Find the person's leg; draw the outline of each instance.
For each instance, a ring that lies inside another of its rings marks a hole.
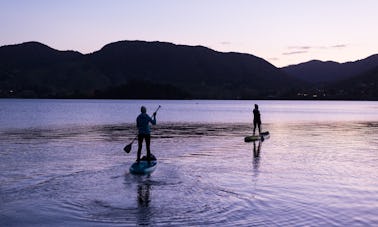
[[[138,137],[138,145],[137,158],[137,162],[141,161],[140,160],[141,153],[143,140],[143,135],[139,134]]]
[[[256,122],[254,120],[253,124],[254,128],[253,126],[253,135],[255,135],[256,126]]]
[[[259,135],[261,135],[261,122],[259,122],[258,125]]]
[[[147,159],[149,163],[151,159],[150,144],[150,135],[145,135],[145,139],[147,152]]]

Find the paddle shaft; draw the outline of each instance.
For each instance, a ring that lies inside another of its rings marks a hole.
[[[156,110],[155,110],[154,114],[156,114],[161,107],[161,106],[160,104]]]
[[[136,135],[133,139],[130,144],[132,144],[138,137],[138,135]]]

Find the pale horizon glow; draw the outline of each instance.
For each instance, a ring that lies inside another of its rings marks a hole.
[[[31,41],[37,41],[59,50],[74,50],[83,53],[90,53],[98,50],[108,43],[124,40],[136,40],[170,42],[175,44],[204,46],[218,51],[248,53],[262,58],[278,67],[315,60],[343,62],[359,60],[378,53],[378,31],[376,27],[378,20],[378,0],[331,0],[304,1],[296,0],[237,0],[233,1],[219,0],[194,0],[188,1],[166,0],[147,1],[115,0],[108,1],[94,0],[72,0],[60,1],[38,0],[28,1],[27,0],[0,1],[0,46],[15,44]]]

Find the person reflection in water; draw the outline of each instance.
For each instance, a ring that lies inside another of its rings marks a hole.
[[[149,164],[151,160],[150,143],[151,136],[150,135],[150,122],[152,125],[156,125],[156,113],[157,112],[153,113],[153,118],[152,118],[147,114],[147,110],[146,107],[142,106],[141,109],[141,114],[137,117],[136,122],[138,130],[138,143],[137,160],[136,160],[139,164],[140,160],[142,147],[143,140],[145,140],[147,153],[147,160]]]
[[[137,215],[137,226],[150,226],[151,224],[151,220],[152,216],[150,205],[151,200],[150,193],[151,186],[148,180],[145,182],[141,182],[138,184],[137,193],[138,210]]]
[[[140,207],[148,207],[150,202],[150,184],[148,183],[144,183],[146,184],[139,184],[138,187],[138,203]]]
[[[256,145],[256,141],[254,141],[253,144],[253,162],[252,160],[253,168],[253,172],[254,172],[253,176],[257,179],[259,173],[260,161],[260,152],[262,144],[262,141],[258,141],[258,145]]]
[[[253,111],[253,117],[254,115],[253,124],[254,126],[253,131],[253,135],[255,135],[255,132],[257,126],[258,128],[259,134],[261,134],[261,120],[260,111],[258,109],[258,105],[256,104],[255,103],[255,107]]]
[[[255,158],[258,158],[260,155],[261,146],[262,142],[263,141],[259,140],[257,148],[256,145],[256,141],[253,141],[253,153]]]

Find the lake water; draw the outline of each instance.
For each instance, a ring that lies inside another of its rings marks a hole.
[[[205,226],[378,226],[378,102],[294,101],[220,101],[192,100],[188,101],[146,100],[34,100],[0,99],[0,226]],[[135,120],[141,105],[146,105],[149,114],[153,112],[158,105],[162,106],[157,116],[158,124],[152,127],[152,151],[160,161],[155,172],[148,176],[137,176],[129,174],[128,169],[136,157],[136,142],[128,155],[121,149],[135,137]],[[252,132],[252,111],[254,102],[260,105],[264,130],[270,131],[271,137],[262,143],[244,143],[243,138]]]

